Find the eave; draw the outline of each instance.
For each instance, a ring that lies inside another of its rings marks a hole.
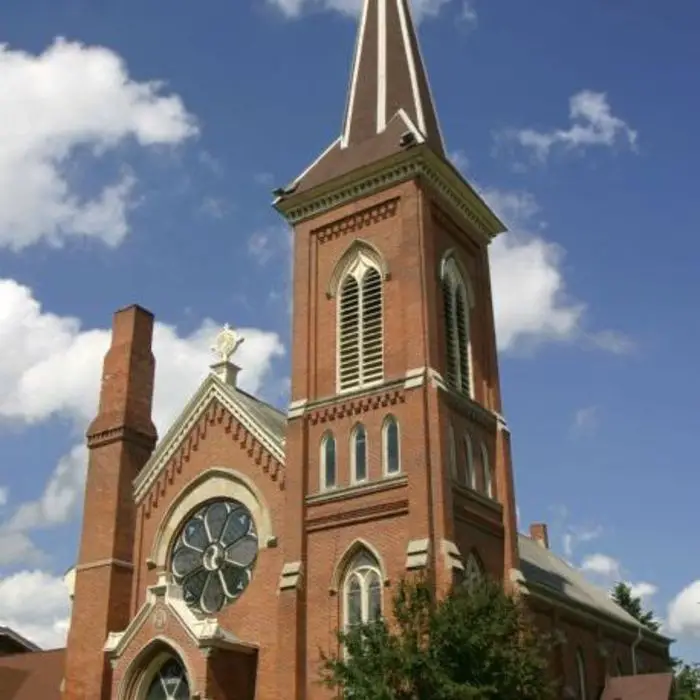
[[[507,231],[506,227],[469,183],[444,159],[437,155],[425,144],[419,144],[364,167],[333,179],[312,189],[297,194],[293,190],[280,195],[273,203],[274,208],[281,213],[291,225],[296,225],[338,207],[409,180],[419,178],[431,187],[457,218],[464,220],[487,244],[499,234]]]

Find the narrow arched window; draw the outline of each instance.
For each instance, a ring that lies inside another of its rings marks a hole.
[[[582,650],[579,648],[576,654],[577,684],[577,696],[578,700],[587,700],[588,696],[587,694],[586,671],[585,662]]]
[[[357,424],[354,429],[351,436],[351,455],[352,477],[353,483],[360,483],[366,481],[368,476],[367,463],[367,441],[366,430],[362,424]]]
[[[488,450],[485,443],[481,442],[481,459],[483,478],[483,486],[485,495],[490,498],[494,498],[495,491],[494,486],[493,470],[490,462]]]
[[[327,432],[323,437],[321,441],[320,458],[320,477],[322,490],[335,488],[337,484],[336,440],[331,432]]]
[[[382,617],[382,573],[379,565],[375,557],[365,549],[361,549],[350,561],[345,574],[343,586],[343,609],[344,625],[346,629],[378,620]]]
[[[472,370],[469,316],[470,306],[466,283],[453,257],[450,257],[443,266],[442,275],[442,287],[445,330],[447,371],[446,376],[448,384],[453,388],[470,396],[472,395]]]
[[[349,268],[342,281],[338,298],[338,383],[340,391],[358,388],[380,382],[383,378],[383,288],[382,277],[378,269],[368,257],[360,254]]]
[[[457,455],[454,427],[451,423],[448,428],[448,457],[450,474],[453,480],[458,481]]]
[[[170,657],[159,667],[149,685],[145,695],[145,700],[189,700],[191,696],[186,672],[182,663],[174,657]]]
[[[469,434],[464,434],[464,451],[465,455],[464,470],[464,485],[474,490],[476,486],[476,474],[474,466],[473,444]]]
[[[394,475],[399,473],[401,469],[400,462],[400,452],[399,429],[397,421],[393,416],[388,416],[384,423],[382,436],[383,440],[383,462],[385,475]]]
[[[473,591],[482,582],[484,575],[484,570],[480,560],[474,552],[470,552],[467,557],[465,564],[463,582],[469,591]]]

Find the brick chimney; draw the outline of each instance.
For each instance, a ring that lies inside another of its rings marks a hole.
[[[86,432],[89,456],[79,557],[75,572],[74,602],[66,652],[63,700],[104,700],[109,697],[111,669],[105,659],[103,648],[108,632],[123,630],[129,622],[132,581],[135,520],[136,511],[132,493],[132,482],[152,453],[157,437],[151,416],[155,363],[152,352],[153,314],[138,306],[130,306],[114,314],[111,345],[104,359],[98,414]]]
[[[530,537],[543,547],[549,549],[548,529],[546,523],[534,523],[530,525]]]

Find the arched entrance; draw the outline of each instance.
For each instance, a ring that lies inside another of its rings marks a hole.
[[[122,700],[192,700],[192,682],[181,656],[169,645],[157,639],[138,655],[132,664],[118,697]]]
[[[154,672],[149,684],[143,683],[145,693],[142,700],[190,700],[190,689],[186,671],[181,661],[173,655],[163,661],[160,666],[152,669]]]

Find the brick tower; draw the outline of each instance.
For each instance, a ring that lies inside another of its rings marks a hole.
[[[410,571],[424,570],[444,592],[456,577],[471,580],[485,571],[508,581],[518,564],[514,490],[508,436],[501,407],[487,245],[505,227],[448,161],[407,0],[364,0],[341,135],[290,185],[277,191],[276,208],[294,228],[294,301],[291,403],[286,443],[287,505],[285,520],[285,567],[280,586],[279,647],[289,651],[279,666],[280,680],[297,678],[294,699],[326,697],[313,680],[318,648],[332,645],[335,628],[374,616],[391,598],[386,588]]]
[[[111,347],[105,357],[98,413],[87,432],[87,443],[90,452],[86,486],[83,522],[78,564],[75,570],[75,592],[65,666],[63,700],[96,700],[110,698],[109,665],[103,650],[108,633],[125,628],[129,622],[131,611],[135,516],[132,482],[150,456],[157,439],[151,415],[155,363],[151,348],[153,316],[138,306],[131,306],[116,313],[113,322]]]

